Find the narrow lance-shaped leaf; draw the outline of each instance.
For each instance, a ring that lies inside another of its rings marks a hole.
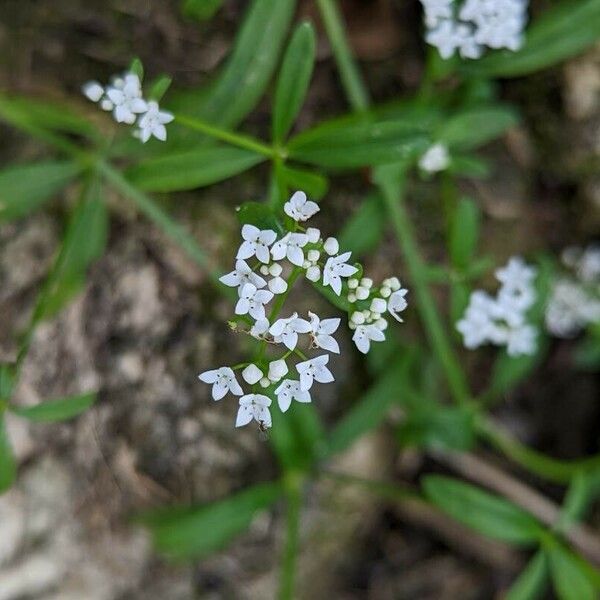
[[[0,414],[0,494],[4,493],[14,482],[16,475],[16,462],[7,436],[4,419],[2,414]]]
[[[550,568],[555,589],[560,600],[593,600],[598,598],[598,587],[594,582],[590,574],[594,572],[592,567],[586,563],[582,559],[571,552],[558,543],[554,543],[548,550],[548,554],[550,563]]]
[[[10,410],[14,413],[29,420],[39,422],[55,422],[67,420],[75,417],[82,413],[92,406],[96,400],[96,393],[85,393],[64,398],[42,402],[33,406],[22,407],[11,405]]]
[[[296,29],[284,56],[283,62],[276,87],[273,114],[273,137],[275,142],[280,142],[285,138],[293,124],[302,106],[308,88],[314,65],[316,41],[314,29],[310,23],[304,22]]]
[[[547,559],[543,551],[538,551],[518,577],[509,590],[506,595],[505,600],[538,600],[545,597],[550,573]]]
[[[338,237],[340,247],[353,252],[353,257],[358,258],[367,253],[376,249],[382,241],[387,222],[385,208],[379,194],[373,193],[365,198],[344,225]]]
[[[461,198],[456,207],[452,216],[449,237],[449,247],[450,255],[453,265],[461,270],[465,270],[474,258],[479,237],[480,217],[480,212],[476,204],[473,200],[466,198]]]
[[[304,191],[312,200],[319,200],[325,196],[329,187],[329,182],[327,178],[320,173],[286,165],[280,165],[278,168],[278,175],[291,193],[299,190]],[[285,197],[285,202],[289,199]]]
[[[143,516],[139,520],[148,527],[153,537],[156,546],[159,551],[174,559],[200,558],[222,549],[236,536],[244,531],[258,512],[266,509],[275,502],[282,492],[280,483],[266,483],[254,486],[220,501],[201,506],[181,509],[167,509]]]

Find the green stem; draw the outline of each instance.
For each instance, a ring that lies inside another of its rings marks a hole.
[[[430,343],[435,354],[445,373],[452,396],[457,403],[464,404],[469,402],[470,394],[464,373],[453,351],[445,331],[427,281],[426,266],[419,252],[415,233],[402,195],[399,191],[404,174],[403,167],[394,166],[381,168],[376,171],[375,179],[381,190],[384,201],[391,219],[395,234],[406,261],[415,293],[418,309]]]
[[[350,48],[345,34],[345,30],[336,0],[316,0],[340,74],[342,83],[349,101],[353,109],[357,111],[363,111],[367,109],[370,102],[368,92],[352,56]]]
[[[303,478],[295,473],[289,473],[285,478],[286,493],[287,501],[286,524],[286,537],[285,546],[282,558],[282,565],[279,596],[280,600],[292,600],[294,597],[294,592],[297,564],[297,560],[299,549],[299,540],[302,497],[301,491],[303,482]]]
[[[202,133],[208,136],[228,143],[232,145],[262,154],[270,158],[274,158],[278,156],[285,156],[285,150],[277,151],[271,147],[252,137],[216,127],[194,117],[177,114],[175,116],[176,122],[188,128]]]

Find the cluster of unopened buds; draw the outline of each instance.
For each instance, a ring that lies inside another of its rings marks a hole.
[[[528,0],[467,0],[460,2],[453,0],[420,0],[423,6],[425,24],[427,28],[426,41],[437,48],[444,59],[451,58],[457,50],[463,58],[476,59],[481,58],[485,47],[496,49],[505,48],[516,52],[523,44],[523,32],[527,19]]]
[[[384,315],[388,313],[401,322],[400,314],[407,306],[406,293],[396,276],[385,280],[379,288],[374,288],[372,279],[355,277],[363,268],[349,263],[351,252],[340,252],[338,241],[332,237],[323,239],[319,229],[300,225],[319,211],[319,206],[308,199],[303,192],[296,192],[284,206],[288,228],[279,239],[276,231],[245,224],[241,232],[243,240],[237,252],[235,269],[219,279],[224,285],[237,288],[239,298],[235,307],[236,320],[230,324],[235,331],[247,333],[262,343],[253,362],[206,371],[199,375],[200,380],[212,385],[212,399],[219,400],[229,392],[240,397],[236,424],[238,428],[254,420],[263,428],[271,427],[271,396],[276,397],[281,412],[287,412],[293,400],[311,403],[311,390],[315,382],[323,384],[333,382],[334,378],[328,367],[329,353],[340,353],[338,341],[334,337],[342,319],[335,317],[322,319],[316,313],[309,311],[306,319],[294,312],[285,318],[278,318],[279,306],[275,305],[268,316],[266,308],[276,296],[287,293],[291,285],[302,275],[316,284],[331,288],[338,297],[344,294],[348,302],[349,327],[353,332],[353,340],[360,351],[367,354],[372,342],[383,341],[388,323]],[[236,377],[236,370],[241,370],[241,378],[253,388],[250,393],[244,393]],[[283,346],[276,357],[266,358],[267,349]],[[295,378],[291,375],[288,362],[297,357]],[[305,351],[322,351],[310,359]],[[307,336],[307,343],[300,347],[301,336]]]
[[[533,285],[536,274],[536,269],[525,264],[521,257],[512,257],[506,266],[496,271],[495,276],[502,285],[495,298],[480,289],[471,294],[468,306],[462,319],[458,321],[456,327],[463,337],[464,345],[471,350],[488,343],[506,347],[507,353],[511,356],[527,355],[535,353],[537,346],[537,328],[527,322],[527,313],[536,301],[536,291]]]
[[[82,89],[84,95],[93,102],[98,104],[102,110],[112,113],[114,120],[118,123],[123,123],[137,126],[134,130],[134,136],[139,138],[145,144],[152,136],[162,141],[166,141],[167,133],[165,125],[173,121],[174,117],[171,113],[161,110],[156,100],[147,100],[143,98],[141,82],[138,74],[127,72],[120,76],[116,76],[112,78],[111,84],[105,87],[96,81],[91,81],[85,84]]]
[[[550,297],[545,312],[545,320],[548,331],[556,337],[567,338],[577,335],[581,330],[594,323],[600,322],[600,246],[591,246],[585,249],[575,247],[567,248],[561,256],[565,271],[553,281]]]

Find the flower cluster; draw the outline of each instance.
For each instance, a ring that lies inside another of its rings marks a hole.
[[[501,286],[495,298],[483,291],[477,290],[471,294],[468,306],[462,319],[458,321],[456,328],[462,335],[466,348],[473,349],[488,343],[505,346],[508,354],[514,356],[533,354],[536,349],[537,329],[526,321],[526,313],[536,301],[536,293],[533,283],[536,273],[535,269],[525,264],[520,257],[512,257],[506,266],[496,271],[495,275]]]
[[[423,6],[425,24],[427,28],[426,42],[438,48],[443,59],[451,58],[457,50],[463,58],[476,59],[481,57],[485,47],[496,49],[505,48],[516,52],[523,44],[523,32],[527,19],[528,0],[465,0],[459,7],[454,0],[420,0]]]
[[[111,112],[116,122],[135,125],[134,135],[144,143],[148,141],[152,136],[162,141],[166,141],[167,135],[165,125],[174,120],[173,115],[165,111],[161,111],[157,102],[153,100],[145,100],[143,96],[140,78],[136,74],[128,72],[120,76],[113,77],[110,85],[104,87],[96,81],[90,81],[82,87],[83,94],[91,101],[98,104],[104,111]]]
[[[567,338],[575,336],[588,325],[600,321],[600,246],[591,246],[584,250],[574,247],[568,248],[563,252],[562,261],[568,271],[553,282],[550,298],[545,311],[545,320],[548,331],[556,337]]]
[[[282,412],[286,412],[293,401],[310,402],[314,382],[325,384],[335,379],[328,367],[330,353],[340,354],[340,347],[334,336],[341,323],[341,318],[322,318],[310,310],[305,319],[296,312],[286,317],[278,317],[281,300],[267,314],[267,307],[276,296],[288,293],[291,284],[303,274],[308,280],[330,288],[336,296],[345,295],[349,306],[349,328],[354,331],[353,340],[362,353],[368,352],[372,341],[383,341],[388,323],[383,315],[388,313],[401,322],[399,314],[407,307],[406,292],[396,277],[385,280],[379,288],[374,288],[372,279],[358,277],[361,267],[350,264],[351,252],[340,252],[339,241],[332,237],[323,238],[319,229],[312,227],[304,228],[302,224],[319,211],[319,206],[308,199],[303,192],[296,192],[284,206],[290,228],[279,237],[274,229],[263,229],[251,224],[244,224],[241,231],[242,241],[237,253],[234,270],[219,279],[224,285],[237,288],[238,298],[235,308],[237,321],[231,324],[234,330],[246,333],[260,341],[261,345],[253,362],[206,371],[198,376],[203,382],[212,384],[213,399],[219,400],[229,392],[240,397],[236,426],[240,427],[254,420],[263,428],[271,426],[271,396],[275,397]],[[254,387],[245,395],[234,373],[239,368],[244,382]],[[271,359],[265,358],[266,349],[282,347],[278,356]],[[295,357],[300,359],[294,366],[296,374],[291,376],[288,361]],[[313,350],[320,351],[312,359],[304,353]]]
[[[450,157],[447,146],[441,143],[436,143],[429,148],[421,157],[419,160],[419,167],[424,171],[430,174],[446,170],[450,164]]]

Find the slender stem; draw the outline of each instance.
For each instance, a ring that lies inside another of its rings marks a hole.
[[[208,136],[228,143],[235,146],[256,152],[271,158],[279,156],[285,156],[285,150],[276,151],[275,149],[252,137],[216,127],[199,119],[185,115],[177,114],[175,116],[176,122],[188,128],[202,133]]]
[[[299,548],[300,518],[301,514],[302,496],[301,491],[303,480],[301,476],[290,472],[285,478],[287,503],[286,522],[286,539],[282,559],[282,565],[279,596],[280,600],[292,600],[294,597],[294,592]]]
[[[445,373],[452,396],[457,403],[464,404],[469,402],[470,394],[464,373],[457,358],[454,353],[439,316],[437,308],[427,282],[426,266],[419,252],[416,238],[408,212],[401,193],[397,193],[400,187],[400,176],[391,176],[389,171],[379,170],[376,179],[382,192],[383,198],[392,221],[393,228],[407,264],[417,300],[417,306],[430,343],[435,354]]]
[[[352,56],[350,48],[345,34],[345,30],[336,0],[316,0],[340,74],[342,83],[349,101],[353,109],[357,111],[363,111],[367,109],[370,102],[368,92]]]

